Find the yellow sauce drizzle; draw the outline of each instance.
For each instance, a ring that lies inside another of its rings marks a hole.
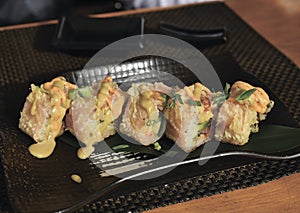
[[[97,107],[95,115],[95,119],[97,119],[101,118],[101,122],[99,126],[98,124],[98,131],[103,135],[104,132],[109,124],[113,121],[113,117],[111,112],[112,108],[111,98],[114,93],[116,92],[116,88],[113,87],[114,85],[111,77],[108,76],[102,81],[101,86],[98,91],[97,98]]]
[[[201,84],[197,82],[197,83],[194,84],[194,88],[193,95],[198,99],[200,99],[202,91],[202,85]]]
[[[156,111],[156,108],[154,103],[153,102],[151,98],[152,94],[152,92],[150,91],[143,91],[145,92],[141,92],[140,100],[139,100],[141,105],[147,112],[149,116]]]
[[[68,82],[62,77],[58,77],[49,82],[41,85],[41,89],[37,87],[34,87],[34,100],[30,111],[32,116],[36,115],[37,104],[39,97],[39,95],[44,89],[49,96],[50,94],[52,106],[52,111],[48,121],[46,125],[45,136],[44,140],[35,144],[32,144],[29,148],[29,152],[34,156],[38,158],[44,158],[49,157],[52,153],[56,145],[55,141],[55,137],[60,133],[62,125],[62,121],[66,110],[70,107],[70,101],[67,97],[68,90],[77,88],[77,86],[72,84]]]
[[[89,146],[83,147],[78,149],[77,154],[78,158],[83,160],[86,159],[94,152],[95,148],[95,147],[91,145]]]
[[[115,89],[112,86],[112,78],[108,76],[102,81],[101,86],[97,95],[98,102],[97,105],[100,110],[104,105],[106,102],[111,110],[112,109],[112,105],[110,99],[110,95],[115,93]]]
[[[34,91],[34,97],[33,98],[34,100],[31,107],[30,114],[33,116],[37,115],[36,114],[37,103],[38,97],[38,92],[37,91]],[[36,88],[34,89],[36,90]]]
[[[98,128],[99,132],[101,132],[103,136],[103,132],[104,132],[106,128],[112,121],[112,114],[110,109],[104,116],[103,121],[99,126]]]
[[[210,111],[204,111],[200,114],[199,115],[199,123],[203,123],[207,121],[213,117],[213,113]]]
[[[38,158],[46,158],[50,156],[54,150],[56,143],[53,138],[53,140],[49,140],[38,143],[32,144],[29,148],[29,152],[34,156]]]
[[[71,179],[75,182],[79,184],[82,182],[82,178],[78,175],[76,174],[72,174],[71,177]]]
[[[201,101],[202,92],[203,90],[203,85],[200,83],[198,82],[194,84],[193,93],[190,91],[191,87],[186,87],[184,88],[188,95],[194,99],[196,101]],[[205,108],[201,103],[201,106],[197,106],[198,112],[198,120],[200,124],[202,124],[210,120],[213,116],[213,114],[210,109],[205,109]]]
[[[33,84],[31,84],[32,96],[33,101],[30,112],[31,115],[34,116],[36,115],[37,103],[37,102],[39,98],[42,93],[42,89],[41,91],[40,87],[36,86]]]

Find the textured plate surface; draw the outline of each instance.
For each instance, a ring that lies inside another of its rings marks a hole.
[[[28,153],[27,148],[34,141],[17,129],[17,124],[20,110],[28,92],[29,84],[24,84],[17,86],[4,88],[5,92],[0,100],[2,105],[8,106],[1,110],[1,139],[3,143],[2,157],[6,175],[9,196],[15,210],[19,212],[50,212],[62,210],[72,210],[98,198],[120,194],[124,194],[177,180],[241,165],[242,161],[235,161],[230,156],[224,158],[223,153],[253,152],[264,154],[260,157],[274,156],[288,159],[289,157],[299,153],[298,145],[299,131],[292,128],[276,127],[269,125],[278,125],[290,127],[297,127],[298,125],[278,98],[263,84],[257,79],[240,68],[231,55],[222,55],[211,60],[223,83],[227,82],[232,83],[237,80],[243,80],[255,85],[260,86],[265,89],[276,103],[274,110],[270,113],[267,121],[262,123],[261,132],[252,137],[248,145],[242,147],[238,147],[225,144],[221,144],[216,154],[217,159],[212,160],[203,168],[196,164],[201,151],[201,147],[189,155],[186,164],[159,178],[143,181],[125,181],[126,188],[123,181],[113,176],[105,177],[99,176],[104,173],[96,166],[88,160],[84,161],[78,160],[75,153],[78,146],[77,140],[71,134],[66,134],[59,138],[56,149],[53,155],[47,159],[37,160]],[[88,84],[93,81],[102,79],[105,75],[110,74],[119,84],[125,80],[128,73],[133,73],[152,78],[151,70],[170,72],[178,77],[187,84],[193,83],[195,79],[191,73],[184,66],[166,58],[154,57],[145,57],[126,62],[120,67],[116,66],[112,72],[108,73],[105,67],[80,71],[66,74],[67,78],[78,82],[82,79],[82,84]],[[125,155],[129,158],[149,159],[162,154],[151,148],[130,145],[128,149],[115,153],[104,153],[100,150],[91,157],[100,161],[117,162]],[[107,139],[108,144],[114,146],[127,143],[117,135]],[[81,184],[74,183],[69,177],[75,173],[80,175],[83,180]],[[160,142],[166,151],[171,142],[164,137]],[[281,135],[272,135],[272,131],[276,131],[276,128],[280,128]],[[41,83],[50,79],[40,79]],[[289,137],[289,143],[286,142]]]

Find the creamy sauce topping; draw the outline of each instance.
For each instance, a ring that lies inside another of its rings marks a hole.
[[[254,87],[246,82],[238,81],[234,83],[231,88],[231,92],[233,97],[230,97],[229,100],[234,101],[236,96],[240,94],[240,92],[247,90],[249,90],[255,88],[256,90],[249,98],[249,99],[251,103],[251,107],[257,112],[261,114],[265,113],[267,109],[267,106],[270,102],[269,96],[267,94],[263,89],[258,87]]]
[[[83,147],[78,149],[77,154],[78,158],[83,160],[88,158],[95,150],[95,147],[91,145],[89,146]]]
[[[211,111],[204,111],[200,114],[199,115],[198,120],[199,118],[199,123],[201,123],[201,124],[207,121],[213,117],[213,115]]]
[[[106,104],[108,105],[111,110],[112,108],[111,99],[111,95],[115,93],[116,91],[116,90],[113,86],[112,78],[110,77],[106,77],[102,82],[97,95],[97,101],[98,109],[104,108]]]
[[[57,77],[50,82],[44,83],[46,84],[41,85],[41,88],[37,87],[34,87],[34,100],[32,104],[30,112],[32,116],[36,116],[37,105],[39,100],[39,96],[44,92],[50,95],[51,99],[49,104],[52,104],[52,111],[50,112],[50,116],[48,120],[46,125],[45,136],[44,140],[39,142],[36,144],[32,144],[29,148],[29,152],[34,156],[38,158],[44,158],[49,157],[52,153],[56,145],[55,141],[55,137],[60,133],[62,126],[62,121],[66,111],[70,106],[70,101],[67,97],[68,91],[77,87],[77,86],[72,84],[68,82],[62,77]]]
[[[111,110],[108,110],[105,114],[103,118],[103,120],[101,124],[100,126],[99,124],[99,128],[98,128],[101,133],[103,134],[103,133],[106,129],[109,124],[113,121],[113,118]]]
[[[197,83],[194,84],[194,89],[193,93],[196,98],[196,99],[200,99],[202,91],[202,85],[201,84],[197,82]]]
[[[29,152],[34,156],[38,158],[46,158],[50,156],[54,150],[56,143],[53,138],[53,140],[49,140],[38,143],[32,144],[29,148]]]
[[[108,76],[101,83],[99,88],[97,92],[97,96],[95,99],[95,113],[93,113],[92,118],[97,121],[99,121],[99,122],[96,127],[98,132],[102,135],[103,139],[109,135],[111,134],[111,128],[113,120],[112,109],[112,100],[113,94],[115,94],[117,90],[117,88],[116,84],[112,82],[112,78]],[[93,145],[90,143],[86,143],[86,147],[81,147],[83,148],[78,149],[77,154],[78,158],[81,159],[86,159],[93,153],[95,149]]]
[[[153,113],[156,112],[156,108],[151,97],[153,93],[152,91],[144,91],[140,93],[142,94],[141,95],[139,100],[140,104],[147,112],[149,116]]]
[[[198,112],[199,113],[198,116],[199,123],[201,124],[205,122],[206,122],[213,117],[213,115],[209,107],[206,109],[203,104],[202,102],[201,102],[201,106],[197,106]],[[202,98],[203,85],[198,82],[196,84],[195,82],[193,89],[192,96],[195,101],[201,101],[201,96]],[[190,94],[190,88],[192,87],[188,87],[184,90],[187,92],[188,91],[189,96]]]
[[[117,89],[112,81],[112,78],[108,76],[102,82],[97,95],[97,104],[96,117],[97,119],[101,118],[100,125],[98,125],[98,129],[102,136],[104,132],[108,126],[113,120],[112,109],[112,102],[111,104],[112,95],[115,94],[115,93]]]
[[[82,182],[82,178],[77,174],[72,174],[71,177],[72,180],[77,183],[81,183]]]

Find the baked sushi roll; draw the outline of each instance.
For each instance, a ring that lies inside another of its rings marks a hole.
[[[147,146],[156,142],[162,135],[160,130],[162,126],[165,121],[162,115],[161,111],[163,108],[163,104],[166,99],[168,93],[169,95],[172,89],[162,83],[143,83],[139,84],[132,84],[131,88],[127,92],[129,96],[128,100],[119,125],[119,129],[120,133],[126,136],[131,140],[135,141],[143,145]]]
[[[83,143],[85,147],[80,148],[77,152],[78,157],[81,159],[86,159],[95,149],[93,145],[116,133],[114,125],[114,121],[121,113],[125,98],[122,91],[118,87],[116,83],[112,81],[111,77],[107,77],[102,81],[97,83],[91,87],[85,87],[72,91],[72,94],[68,94],[71,96],[72,100],[71,106],[65,120],[66,127],[79,141]]]
[[[71,101],[68,97],[68,92],[76,88],[76,85],[67,82],[65,78],[61,77],[57,77],[51,81],[38,86],[31,84],[31,93],[27,96],[21,115],[19,122],[19,128],[25,133],[32,137],[36,143],[31,145],[29,148],[29,152],[34,156],[38,158],[45,158],[51,155],[56,145],[55,138],[63,133],[64,131],[63,119],[70,106]]]
[[[215,138],[219,141],[236,145],[242,145],[246,144],[249,140],[250,134],[258,132],[258,125],[260,121],[265,119],[267,114],[271,110],[274,105],[274,101],[270,100],[268,95],[262,88],[256,87],[249,84],[241,81],[237,81],[231,87],[228,99],[222,104],[217,115],[216,119]]]
[[[211,105],[211,99],[212,95],[211,91],[200,83],[196,83],[188,87],[187,86],[177,91],[173,91],[163,112],[165,117],[167,121],[166,136],[172,140],[184,151],[188,153],[192,151],[201,145],[210,140],[210,130],[211,120],[213,116]]]

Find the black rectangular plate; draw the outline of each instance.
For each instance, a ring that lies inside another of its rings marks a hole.
[[[62,210],[66,211],[73,210],[95,199],[127,193],[194,176],[208,173],[245,164],[256,160],[248,157],[221,156],[211,160],[201,168],[197,163],[201,146],[186,159],[194,161],[185,164],[158,178],[141,181],[123,181],[114,176],[104,177],[98,176],[102,171],[88,160],[79,160],[76,156],[77,141],[72,135],[66,134],[57,139],[57,146],[52,156],[46,159],[39,160],[30,155],[27,148],[34,141],[18,129],[19,112],[29,91],[29,83],[4,88],[0,98],[1,112],[0,130],[2,146],[1,153],[10,201],[17,212],[50,212]],[[274,110],[270,114],[266,122],[262,123],[262,129],[271,124],[293,127],[298,127],[298,123],[294,120],[280,100],[258,79],[244,71],[235,61],[231,55],[222,55],[211,60],[223,84],[227,82],[232,83],[237,80],[244,80],[256,86],[260,86],[267,91],[276,104]],[[148,69],[150,65],[157,70],[174,73],[188,84],[195,82],[196,80],[183,65],[165,58],[145,57],[125,62],[120,72],[137,72],[131,69]],[[230,152],[247,151],[281,157],[291,156],[299,153],[299,145],[296,138],[285,147],[280,146],[274,150],[274,142],[270,141],[266,146],[262,147],[256,143],[256,139],[249,141],[250,146],[238,147],[222,144],[216,154]],[[91,70],[84,70],[65,74],[67,78],[76,80],[84,75],[90,81],[100,80],[106,75],[104,67]],[[117,134],[106,141],[116,145],[125,143]],[[80,174],[83,180],[81,184],[74,183],[70,178],[73,173]],[[139,152],[151,153],[155,156],[158,152],[150,148],[139,146]],[[143,67],[127,66],[134,62],[142,62]],[[164,137],[160,144],[167,147],[170,142]],[[125,78],[120,78],[110,73],[117,82],[121,83]],[[288,135],[279,138],[283,145]],[[41,79],[42,82],[50,79]],[[155,63],[151,63],[154,59]]]

